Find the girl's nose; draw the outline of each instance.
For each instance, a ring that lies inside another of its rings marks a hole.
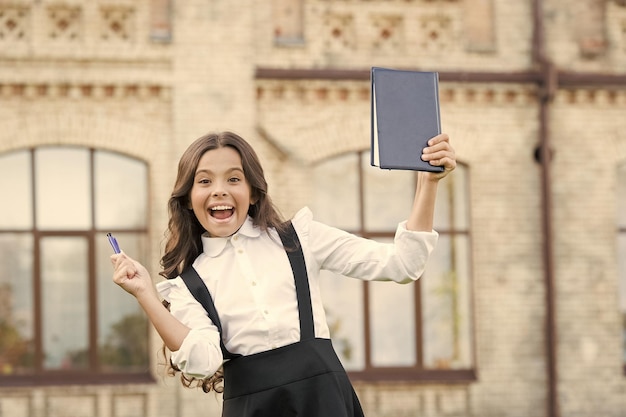
[[[218,197],[225,196],[227,194],[226,191],[217,189],[215,190],[214,190],[212,194],[214,197]]]

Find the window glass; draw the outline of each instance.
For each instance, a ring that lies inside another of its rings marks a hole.
[[[618,228],[626,229],[626,163],[622,163],[618,168],[617,193],[617,214]]]
[[[365,363],[364,334],[362,324],[364,320],[363,315],[363,287],[361,281],[349,278],[326,271],[321,271],[320,278],[320,286],[325,306],[326,315],[335,349],[344,366],[348,370],[363,370]]]
[[[88,241],[82,237],[47,237],[41,239],[41,265],[42,297],[43,301],[42,314],[44,365],[45,369],[84,369],[89,365],[88,338],[89,330],[88,285]]]
[[[626,232],[621,232],[618,237],[618,254],[619,284],[620,298],[619,303],[622,321],[622,339],[623,361],[626,366]]]
[[[370,294],[371,346],[372,354],[371,361],[373,366],[381,367],[392,366],[416,366],[415,307],[414,284],[401,285],[391,282],[370,282],[369,287]]]
[[[467,179],[467,169],[459,164],[456,170],[439,184],[435,220],[435,229],[440,232],[439,240],[423,275],[417,282],[403,285],[392,282],[365,282],[322,272],[320,283],[333,341],[348,371],[375,373],[381,368],[444,370],[472,369],[473,365],[470,269],[470,248]],[[313,181],[316,203],[314,212],[322,214],[318,218],[327,224],[371,236],[378,242],[392,242],[399,222],[406,219],[412,205],[417,178],[415,172],[373,169],[369,164],[369,152],[360,152],[330,159],[321,163],[315,168]],[[407,375],[400,370],[398,375]]]
[[[34,317],[32,288],[33,246],[32,235],[7,233],[0,236],[0,374],[8,375],[26,373],[33,369],[34,339]]]
[[[280,44],[285,43],[302,42],[303,36],[303,0],[272,0],[272,10],[273,32],[275,41]]]
[[[0,155],[0,193],[3,197],[2,207],[2,214],[0,217],[0,228],[4,229],[23,230],[32,228],[32,197],[30,153],[27,151],[19,151]]]
[[[415,189],[415,173],[411,171],[387,170],[371,167],[369,163],[369,154],[363,152],[362,157],[364,180],[364,197],[365,229],[374,232],[390,230],[395,230],[399,222],[406,219],[412,205]]]
[[[91,176],[89,167],[90,159],[88,149],[55,147],[56,148],[38,148],[35,153],[35,169],[37,229],[56,230],[64,229],[68,230],[87,229],[91,227],[91,203],[90,182]]]
[[[13,376],[37,376],[36,380],[45,383],[48,376],[67,370],[67,382],[73,382],[71,374],[93,375],[94,381],[100,380],[102,372],[119,374],[122,381],[130,374],[149,375],[148,321],[132,297],[128,297],[111,282],[110,247],[105,233],[114,231],[123,249],[145,264],[148,252],[147,227],[148,168],[145,163],[116,153],[76,147],[51,146],[0,155],[0,192],[11,197],[10,204],[0,205],[0,378],[3,384],[11,384]]]
[[[314,198],[311,205],[315,218],[320,221],[346,230],[357,230],[359,226],[360,211],[359,206],[359,183],[358,168],[359,160],[357,154],[351,153],[318,164],[314,170],[313,180]]]
[[[96,241],[98,312],[98,353],[102,371],[132,372],[145,371],[148,366],[148,324],[147,319],[135,299],[122,291],[116,285],[112,285],[111,276],[112,271],[109,259],[112,250],[103,232]],[[122,250],[129,254],[139,261],[146,258],[147,251],[145,238],[142,234],[130,233],[117,233],[116,237]]]
[[[102,229],[113,228],[145,228],[147,221],[147,168],[144,163],[121,155],[107,152],[97,152],[94,156],[94,171],[96,228]]]
[[[469,226],[469,212],[467,204],[469,204],[469,197],[467,191],[468,178],[467,177],[467,170],[462,164],[458,164],[453,173],[441,180],[438,186],[435,208],[434,230],[445,230],[458,229],[467,230]]]
[[[433,253],[421,280],[422,290],[422,297],[424,366],[427,368],[442,369],[470,368],[472,363],[471,352],[471,307],[469,302],[471,298],[469,280],[469,244],[467,236],[461,235],[456,236],[444,235],[439,237],[437,248]]]

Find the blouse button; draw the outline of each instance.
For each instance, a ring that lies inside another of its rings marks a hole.
[[[254,281],[250,284],[253,286],[256,286],[257,285],[256,281]]]

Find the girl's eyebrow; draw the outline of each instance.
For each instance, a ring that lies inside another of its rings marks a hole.
[[[239,172],[243,174],[243,168],[239,167],[231,167],[224,172],[227,174],[229,174],[235,171]],[[195,172],[195,176],[196,176],[203,173],[206,174],[214,174],[212,173],[214,172],[209,169],[199,169]]]

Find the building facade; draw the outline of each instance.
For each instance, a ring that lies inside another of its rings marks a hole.
[[[321,286],[334,343],[354,383],[366,413],[369,417],[436,416],[626,417],[626,37],[626,3],[622,0],[288,0],[227,2],[223,0],[0,0],[0,225],[0,417],[141,417],[220,415],[220,395],[182,387],[175,378],[165,376],[160,340],[132,299],[112,283],[106,232],[115,233],[125,251],[143,261],[157,281],[168,216],[167,205],[180,155],[193,140],[209,131],[232,130],[251,141],[263,162],[273,200],[287,218],[306,205],[322,221],[374,239],[389,240],[410,206],[415,178],[410,172],[385,172],[369,166],[370,130],[370,67],[377,66],[439,72],[442,129],[451,135],[460,166],[440,187],[436,218],[440,242],[422,279],[407,286],[323,276]]]

